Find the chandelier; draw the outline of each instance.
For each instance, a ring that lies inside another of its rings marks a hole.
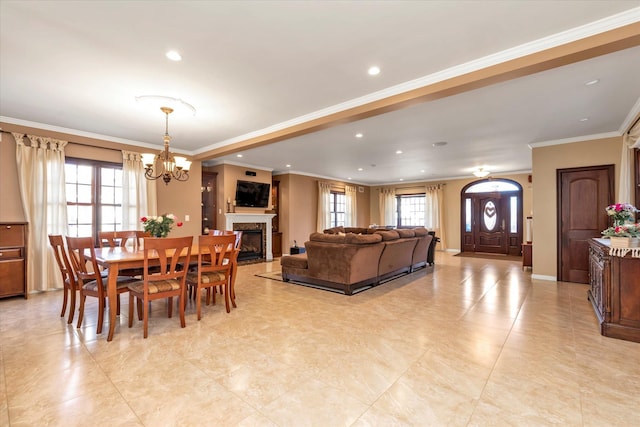
[[[473,175],[474,175],[479,178],[483,178],[488,176],[490,173],[490,172],[481,167],[474,171],[473,170]]]
[[[155,180],[161,177],[167,186],[172,178],[178,181],[184,181],[188,180],[191,161],[188,161],[185,157],[175,156],[169,150],[169,143],[171,138],[168,132],[168,120],[169,114],[173,112],[173,109],[168,107],[160,107],[161,111],[166,114],[166,127],[165,134],[163,138],[164,142],[164,149],[157,154],[148,153],[142,154],[142,160],[145,167],[145,177],[150,180]]]

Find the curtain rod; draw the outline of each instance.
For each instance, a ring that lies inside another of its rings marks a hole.
[[[122,152],[124,150],[120,149],[107,147],[97,146],[88,143],[84,143],[70,140],[66,142],[76,145],[84,146],[102,149],[106,150]],[[12,132],[0,129],[0,132],[3,133],[9,134],[13,134],[15,132]],[[42,138],[41,134],[36,136],[41,136]],[[28,134],[24,134],[25,136]],[[20,133],[22,132],[17,132]]]
[[[629,128],[627,132],[627,134],[630,134],[631,130],[638,124],[639,121],[640,123],[640,115],[633,123]]]

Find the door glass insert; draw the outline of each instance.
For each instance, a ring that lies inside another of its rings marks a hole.
[[[517,219],[518,209],[518,199],[516,196],[512,196],[511,198],[510,196],[510,233],[517,233],[517,228],[518,223]]]
[[[465,231],[467,232],[471,232],[471,219],[472,215],[471,206],[471,199],[466,197],[465,202]]]
[[[483,215],[485,226],[488,231],[493,231],[496,225],[497,219],[497,214],[496,207],[492,200],[485,204]]]

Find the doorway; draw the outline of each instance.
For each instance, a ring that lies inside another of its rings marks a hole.
[[[613,203],[614,185],[614,165],[563,169],[557,171],[558,217],[558,280],[579,283],[589,283],[589,239],[595,237],[601,237],[601,231],[608,227],[608,217],[605,210],[606,206]]]
[[[461,192],[461,252],[477,252],[517,256],[521,255],[522,233],[522,188],[519,183],[506,179],[488,179],[473,182],[464,187]]]

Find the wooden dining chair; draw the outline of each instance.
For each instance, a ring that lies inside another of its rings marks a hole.
[[[134,249],[142,248],[144,237],[149,237],[149,234],[139,230],[125,230],[123,231],[104,231],[98,233],[98,242],[100,247],[130,247]],[[119,270],[119,275],[122,276],[141,278],[143,274],[143,268],[128,268]]]
[[[179,309],[181,328],[185,328],[185,295],[187,270],[180,266],[181,261],[187,266],[190,260],[193,236],[166,238],[145,238],[144,245],[144,268],[143,279],[128,284],[130,294],[129,301],[129,327],[133,326],[133,318],[134,296],[137,302],[138,314],[142,311],[143,335],[147,339],[148,333],[149,303],[154,300],[167,298],[168,318],[172,318],[173,297],[179,297]],[[153,269],[159,265],[159,271]]]
[[[62,276],[63,286],[63,302],[60,317],[64,317],[66,311],[68,300],[70,299],[69,313],[67,323],[72,324],[75,314],[76,292],[78,289],[77,283],[74,271],[69,259],[62,235],[49,235],[48,237],[51,246],[53,250],[56,261]]]
[[[215,306],[215,295],[214,288],[220,286],[224,288],[226,311],[230,312],[231,275],[235,254],[234,243],[236,237],[232,234],[210,236],[212,235],[199,236],[198,244],[199,248],[198,259],[198,268],[196,272],[189,272],[187,276],[187,284],[195,290],[196,308],[198,320],[201,320],[201,289],[207,289],[206,302],[208,306],[212,298]]]
[[[85,301],[87,296],[96,297],[98,300],[98,322],[96,331],[99,335],[102,331],[107,294],[106,283],[107,277],[104,277],[96,261],[93,237],[66,237],[69,257],[73,270],[75,274],[80,295],[80,304],[77,328],[81,327],[83,321]],[[120,294],[128,291],[127,284],[134,279],[126,276],[118,276],[117,281],[117,313],[120,314]]]
[[[241,244],[243,231],[239,230],[227,230],[223,231],[219,230],[211,230],[208,235],[212,235],[235,234],[235,239],[234,246],[236,250],[235,258],[235,262],[233,262],[232,269],[231,277],[230,294],[232,304],[234,308],[236,308],[235,297],[235,283],[237,272],[237,258],[239,254],[241,248]],[[213,289],[216,290],[222,294],[222,286],[219,286]]]

